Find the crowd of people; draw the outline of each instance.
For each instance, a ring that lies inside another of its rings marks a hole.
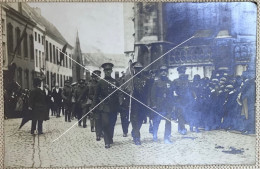
[[[32,120],[31,134],[35,133],[37,122],[38,124],[38,134],[43,134],[42,125],[43,121],[49,119],[49,110],[51,110],[51,116],[61,117],[61,111],[65,118],[65,122],[70,122],[74,118],[78,119],[78,126],[85,128],[87,127],[87,119],[90,119],[90,126],[91,132],[96,132],[96,141],[100,141],[103,137],[105,144],[105,148],[109,148],[113,143],[114,128],[117,120],[118,113],[120,114],[123,133],[123,137],[127,137],[130,122],[132,126],[131,136],[133,137],[134,144],[141,145],[141,135],[140,130],[143,123],[149,122],[149,131],[153,136],[153,141],[158,142],[157,136],[159,125],[161,120],[165,120],[164,133],[164,141],[167,145],[172,143],[171,123],[174,121],[178,123],[178,132],[184,135],[188,132],[186,128],[188,124],[190,132],[196,132],[220,129],[231,130],[235,130],[245,134],[255,134],[255,78],[245,71],[242,76],[232,76],[225,73],[213,73],[211,78],[194,75],[193,81],[189,81],[185,66],[181,66],[177,68],[179,75],[177,79],[170,81],[168,75],[168,66],[162,65],[158,70],[142,71],[143,67],[141,63],[136,62],[132,64],[133,73],[125,74],[118,79],[111,78],[113,63],[104,63],[102,66],[105,76],[102,80],[101,77],[101,71],[97,70],[92,73],[91,80],[80,79],[77,83],[72,83],[67,79],[62,90],[57,83],[51,91],[46,84],[41,88],[41,80],[36,78],[34,81],[35,88],[30,92],[26,91],[24,98],[29,101],[25,104],[33,115]]]

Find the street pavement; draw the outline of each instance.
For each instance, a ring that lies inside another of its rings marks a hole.
[[[72,120],[72,122],[65,122],[64,116],[58,118],[51,116],[50,120],[43,122],[43,135],[30,135],[30,128],[31,122],[28,122],[21,130],[17,130],[22,119],[7,119],[4,124],[5,134],[5,154],[4,163],[5,167],[74,167],[109,166],[158,165],[163,165],[216,164],[255,164],[255,152],[256,136],[242,135],[237,133],[218,130],[214,131],[202,131],[199,133],[194,133],[188,132],[187,135],[180,135],[177,131],[177,125],[174,121],[172,124],[172,136],[173,144],[164,144],[163,140],[164,124],[164,120],[160,123],[158,136],[159,142],[152,142],[152,135],[148,132],[149,124],[144,124],[141,129],[141,137],[142,145],[138,146],[134,145],[130,133],[127,137],[123,137],[122,129],[119,115],[115,128],[114,139],[114,143],[110,149],[105,149],[103,140],[97,142],[95,139],[95,133],[91,132],[89,122],[87,128],[83,128],[76,125],[59,139],[53,142],[57,138],[74,124],[77,120]],[[128,129],[131,131],[131,124]]]

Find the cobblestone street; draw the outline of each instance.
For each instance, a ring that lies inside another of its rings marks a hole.
[[[152,142],[152,136],[148,131],[149,124],[144,124],[141,129],[141,137],[142,145],[138,146],[134,145],[130,134],[126,137],[121,137],[123,135],[119,117],[115,128],[114,143],[110,149],[105,149],[103,140],[96,142],[95,137],[95,133],[90,132],[89,120],[87,128],[78,127],[77,125],[55,142],[51,142],[62,134],[66,130],[72,126],[77,121],[74,120],[70,123],[64,121],[64,116],[60,118],[51,117],[51,119],[43,123],[43,135],[37,135],[31,136],[30,129],[31,122],[27,123],[20,131],[18,128],[22,119],[11,119],[5,120],[5,167],[50,167],[93,166],[112,166],[143,165],[162,165],[195,164],[251,164],[255,163],[255,136],[251,136],[222,131],[215,131],[195,133],[188,132],[188,134],[184,136],[177,133],[177,124],[172,122],[172,139],[174,143],[170,145],[163,142],[163,132],[164,122],[160,122],[159,143]],[[224,153],[223,151],[229,152],[233,148],[239,150],[240,153]],[[131,132],[131,124],[129,128]]]

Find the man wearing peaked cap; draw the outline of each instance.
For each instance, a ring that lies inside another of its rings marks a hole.
[[[112,70],[112,69],[114,65],[111,63],[105,63],[100,66],[105,70]]]
[[[166,118],[165,124],[164,141],[166,144],[170,144],[173,142],[170,140],[171,132],[171,120],[170,122],[171,117],[173,98],[173,89],[171,85],[171,81],[167,78],[168,72],[168,67],[164,65],[160,67],[160,76],[153,84],[151,91],[151,104],[152,108],[156,110],[158,112],[153,114],[153,141],[157,142],[158,140],[157,136],[159,125],[161,120]],[[163,116],[164,118],[160,117]]]
[[[119,106],[118,92],[115,91],[119,85],[117,81],[111,77],[111,76],[113,65],[112,63],[105,63],[100,66],[104,69],[104,73],[105,75],[104,80],[98,80],[97,84],[94,97],[92,106],[93,108],[96,106],[98,107],[93,111],[97,112],[96,111],[100,112],[102,124],[102,128],[104,133],[105,148],[110,148],[110,145],[113,144],[113,139],[114,129],[117,118],[118,104]]]
[[[83,99],[82,94],[85,89],[85,79],[81,79],[78,81],[78,85],[75,90],[74,95],[76,101],[75,106],[75,110],[78,120],[78,126],[82,126],[81,125],[82,120],[81,120],[83,112],[83,103],[84,103],[86,98],[84,98]],[[83,128],[86,128],[86,126],[87,125],[83,124]]]
[[[71,100],[72,96],[72,90],[70,84],[70,80],[67,80],[64,82],[65,84],[61,94],[62,98],[64,102],[65,110],[65,122],[71,122],[71,110],[72,104]]]
[[[146,111],[145,107],[134,99],[132,99],[131,104],[131,112],[130,119],[132,126],[132,135],[135,145],[141,145],[140,136],[140,130],[143,122],[146,117],[145,111]],[[147,99],[146,97],[147,97],[144,89],[145,89],[147,84],[145,79],[141,74],[137,74],[142,68],[142,67],[141,63],[137,62],[132,66],[134,67],[135,75],[136,75],[133,80],[133,92],[132,96],[138,100],[143,103],[145,103]]]
[[[101,71],[99,70],[94,70],[92,74],[92,77],[99,76],[100,78],[101,74]]]

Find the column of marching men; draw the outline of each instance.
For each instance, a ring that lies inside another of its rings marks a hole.
[[[101,71],[97,70],[92,73],[91,80],[87,82],[82,78],[76,83],[72,83],[67,79],[62,90],[57,83],[51,91],[47,90],[49,86],[45,85],[41,95],[45,94],[45,101],[34,96],[40,92],[39,80],[35,81],[35,89],[31,91],[28,104],[30,110],[37,110],[33,112],[39,114],[41,105],[47,105],[47,111],[51,110],[51,116],[61,117],[61,111],[65,118],[65,122],[70,122],[74,118],[78,120],[78,127],[87,128],[87,119],[90,119],[90,131],[96,133],[96,141],[100,141],[103,137],[105,144],[105,148],[109,148],[113,143],[114,130],[118,113],[120,114],[123,133],[123,137],[127,137],[129,125],[131,122],[132,129],[131,134],[134,144],[141,145],[141,136],[140,129],[144,123],[149,122],[149,131],[152,135],[153,142],[158,142],[158,130],[161,120],[165,120],[164,133],[164,143],[168,144],[172,143],[171,123],[174,122],[178,123],[178,132],[183,135],[187,134],[187,124],[189,127],[190,132],[199,132],[203,130],[207,131],[220,129],[231,130],[235,130],[245,134],[255,134],[255,114],[254,110],[255,98],[255,79],[248,72],[244,72],[242,76],[234,76],[218,73],[213,74],[210,79],[206,77],[202,78],[198,75],[195,75],[192,82],[188,80],[188,76],[185,72],[187,67],[181,66],[177,68],[180,77],[171,82],[168,77],[168,66],[162,65],[159,70],[141,71],[143,67],[138,61],[132,64],[134,72],[132,81],[127,82],[129,77],[124,75],[119,79],[115,80],[111,76],[113,69],[113,63],[104,63],[102,67],[105,75],[104,79],[100,79]],[[38,133],[42,134],[42,121],[48,119],[45,115],[38,123]],[[33,120],[31,133],[33,134],[36,129],[36,122]]]

